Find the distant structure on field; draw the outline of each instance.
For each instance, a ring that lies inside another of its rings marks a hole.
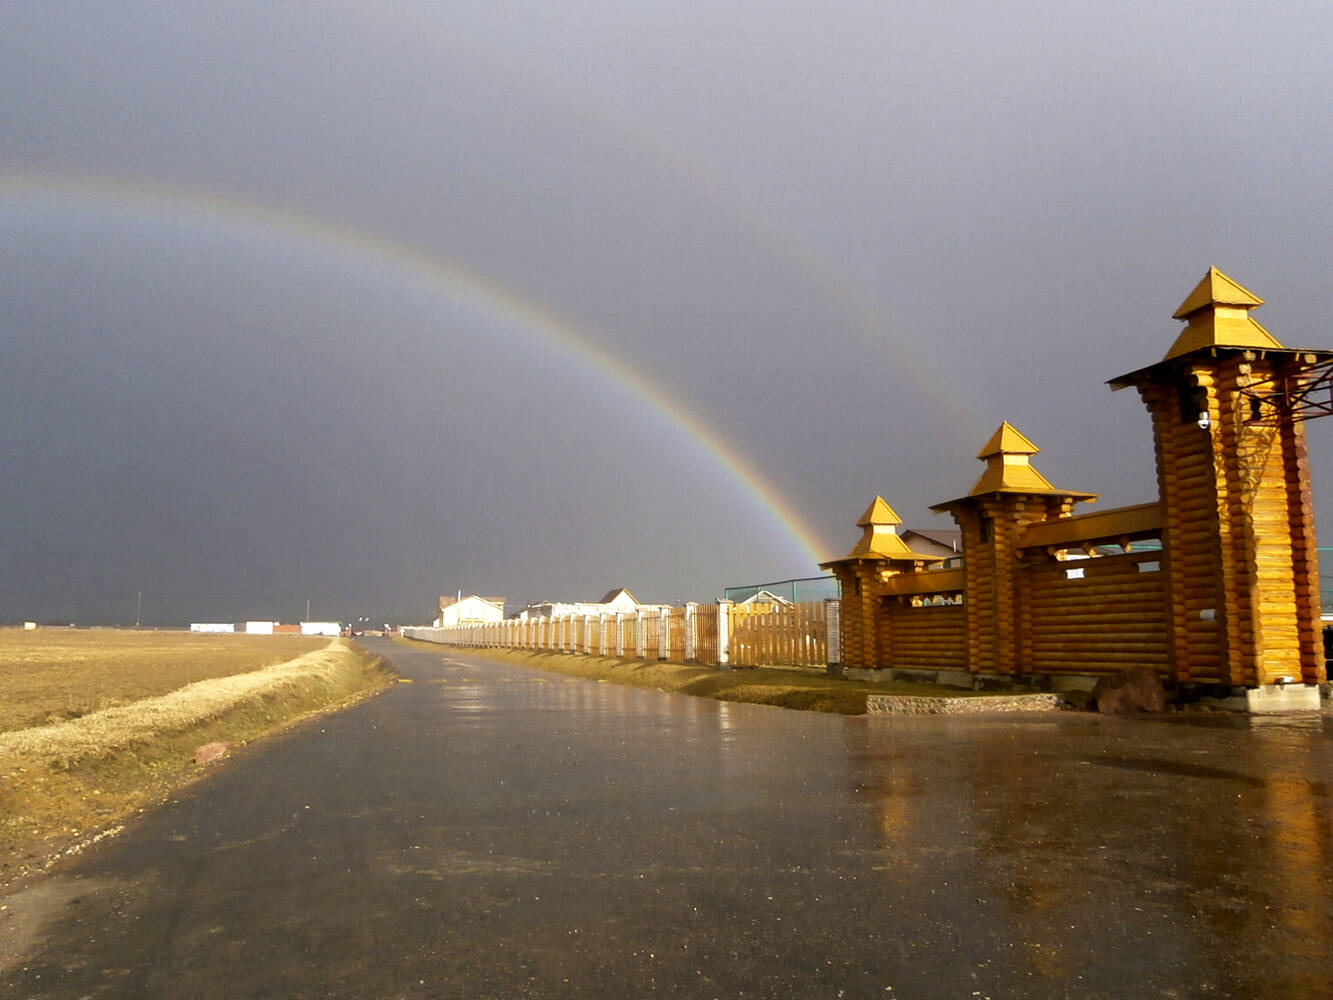
[[[473,595],[462,598],[461,593],[457,596],[442,596],[438,597],[437,612],[433,625],[437,628],[504,620],[505,597],[485,597]]]
[[[559,602],[547,601],[531,604],[517,613],[514,617],[520,620],[539,618],[564,619],[573,616],[585,616],[632,614],[641,609],[657,609],[664,605],[641,604],[625,587],[609,590],[599,602]]]
[[[337,622],[305,622],[287,625],[271,621],[249,621],[238,623],[191,623],[190,632],[220,634],[298,634],[304,636],[317,636],[338,637],[341,633],[341,625]]]

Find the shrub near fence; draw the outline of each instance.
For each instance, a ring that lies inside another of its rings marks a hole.
[[[633,614],[589,615],[465,624],[446,628],[405,628],[402,633],[408,638],[457,646],[528,649],[741,667],[822,667],[837,660],[838,650],[828,648],[828,620],[837,600],[795,604],[777,602],[739,605],[726,601],[665,608],[647,608]]]

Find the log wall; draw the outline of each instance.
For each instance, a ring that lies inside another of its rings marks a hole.
[[[892,597],[886,599],[883,617],[888,637],[889,662],[896,668],[937,671],[965,669],[967,646],[965,607],[961,604],[939,605],[913,605],[910,598]]]
[[[1105,674],[1130,666],[1147,666],[1164,675],[1168,674],[1166,589],[1160,551],[1146,550],[1127,554],[1066,561],[1052,559],[1036,562],[1027,557],[1017,571],[1022,605],[1020,663],[1024,672],[1043,674]]]

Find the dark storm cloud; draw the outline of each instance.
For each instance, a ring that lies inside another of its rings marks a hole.
[[[705,4],[425,5],[11,4],[0,46],[0,169],[78,190],[83,178],[252,206],[257,219],[284,212],[460,264],[555,316],[647,376],[777,483],[833,556],[853,543],[855,515],[879,491],[915,526],[942,527],[923,508],[966,489],[977,473],[974,452],[1003,418],[1043,447],[1036,464],[1055,482],[1128,504],[1154,495],[1151,447],[1138,400],[1104,390],[1102,380],[1159,358],[1176,334],[1171,311],[1214,263],[1271,302],[1258,316],[1284,343],[1327,346],[1321,296],[1331,239],[1324,177],[1331,152],[1323,6],[1091,4],[1054,12],[930,4]],[[659,599],[706,598],[724,583],[814,572],[761,506],[640,398],[558,351],[442,296],[415,297],[390,261],[330,264],[316,245],[277,247],[270,234],[208,231],[197,220],[44,206],[0,189],[5,273],[0,278],[6,468],[3,617],[119,607],[140,588],[175,594],[181,616],[207,595],[238,616],[314,592],[344,614],[367,594],[406,617],[438,590],[483,589],[522,598],[588,596],[620,583]],[[1316,424],[1310,433],[1322,521],[1328,522],[1332,478]]]

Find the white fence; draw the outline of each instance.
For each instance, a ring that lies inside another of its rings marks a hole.
[[[837,599],[805,604],[782,603],[738,605],[726,600],[709,605],[690,603],[679,607],[644,609],[629,613],[543,617],[463,624],[444,628],[403,628],[403,636],[418,640],[465,647],[508,648],[736,667],[815,667],[839,663]]]

